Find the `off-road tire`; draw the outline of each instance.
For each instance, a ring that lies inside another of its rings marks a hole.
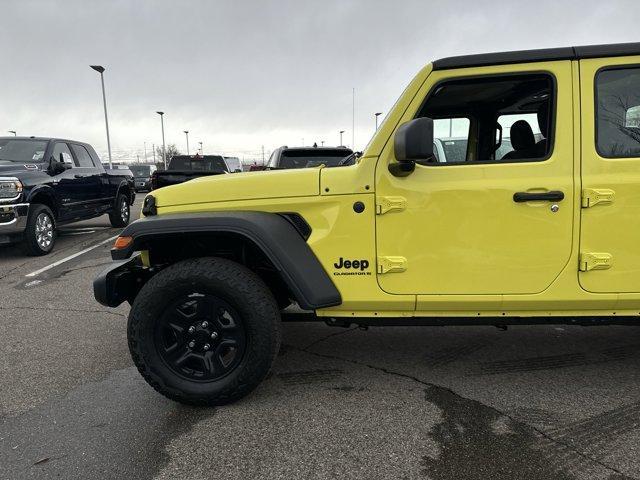
[[[28,255],[35,256],[41,256],[49,254],[53,249],[56,237],[55,218],[50,208],[45,205],[39,204],[32,204],[30,207],[26,227],[24,233],[24,237],[23,248]],[[47,215],[51,223],[51,235],[50,244],[46,246],[41,245],[38,241],[38,236],[36,231],[38,218],[42,218],[43,215]]]
[[[130,218],[130,208],[129,201],[127,195],[122,193],[118,195],[118,196],[113,209],[109,214],[109,219],[112,227],[122,228],[128,225]],[[126,207],[126,217],[123,211]]]
[[[275,299],[261,278],[243,265],[221,258],[207,257],[181,261],[162,270],[146,283],[134,301],[128,320],[128,344],[134,363],[146,381],[161,394],[180,403],[199,406],[215,406],[233,402],[247,395],[266,377],[277,354],[280,343],[280,313]],[[240,315],[246,334],[246,344],[244,354],[236,367],[222,378],[206,382],[191,381],[179,375],[166,365],[154,341],[154,328],[158,328],[162,314],[174,300],[195,292],[215,295],[231,305]]]

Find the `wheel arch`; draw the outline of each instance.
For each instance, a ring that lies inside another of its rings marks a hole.
[[[56,220],[59,215],[59,203],[56,195],[54,191],[51,187],[45,186],[41,186],[39,187],[35,187],[29,194],[27,199],[28,203],[35,204],[41,204],[45,205],[50,208]]]
[[[152,265],[170,264],[184,259],[207,256],[227,257],[243,264],[261,276],[276,298],[287,295],[305,309],[314,309],[338,305],[342,302],[339,292],[306,241],[304,236],[294,224],[282,215],[263,212],[234,211],[191,214],[175,214],[147,217],[132,223],[120,235],[132,237],[132,243],[125,249],[112,251],[113,258],[117,260],[127,259],[134,251],[148,250]]]

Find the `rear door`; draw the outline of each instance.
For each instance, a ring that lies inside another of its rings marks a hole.
[[[582,194],[579,283],[585,290],[593,292],[640,292],[640,56],[603,59],[580,60],[582,127]]]
[[[76,168],[74,172],[74,177],[78,184],[78,189],[82,191],[82,196],[84,201],[83,208],[85,214],[89,216],[96,214],[96,210],[112,203],[112,198],[105,194],[102,184],[102,177],[105,173],[102,167],[96,165],[89,152],[82,144],[70,144],[75,160]]]

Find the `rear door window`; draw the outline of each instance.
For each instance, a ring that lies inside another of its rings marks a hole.
[[[600,155],[607,158],[619,158],[640,157],[640,67],[609,69],[601,71],[596,75],[596,140],[597,150]]]
[[[72,144],[72,148],[75,154],[79,167],[88,168],[93,168],[94,164],[91,157],[89,153],[83,145]]]

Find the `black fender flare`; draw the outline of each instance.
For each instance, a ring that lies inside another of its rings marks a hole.
[[[113,200],[113,208],[117,207],[116,203],[119,195],[123,188],[126,188],[128,191],[128,200],[130,205],[132,205],[135,197],[135,183],[131,184],[132,183],[124,178],[119,184],[117,188],[115,196]]]
[[[113,260],[122,260],[128,258],[136,251],[145,250],[147,242],[159,236],[175,235],[177,240],[192,233],[233,233],[244,237],[255,244],[273,264],[301,307],[310,310],[338,305],[342,302],[340,293],[306,241],[292,223],[283,216],[275,213],[248,211],[227,211],[219,212],[172,214],[146,217],[129,224],[119,236],[132,237],[132,241],[127,248],[112,251]]]

